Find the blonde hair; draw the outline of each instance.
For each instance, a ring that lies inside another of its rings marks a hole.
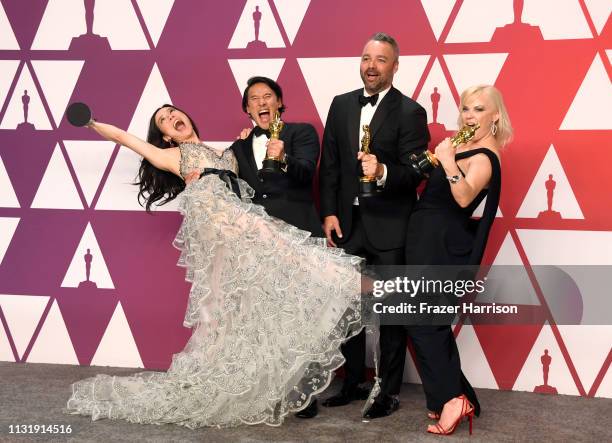
[[[495,122],[497,126],[497,130],[494,136],[502,147],[512,140],[513,130],[501,93],[497,88],[491,85],[476,85],[470,87],[463,91],[460,98],[460,104],[459,109],[461,110],[468,99],[474,96],[485,92],[493,102],[497,112],[499,113],[499,119]],[[460,127],[463,125],[460,112],[458,119],[458,126]]]

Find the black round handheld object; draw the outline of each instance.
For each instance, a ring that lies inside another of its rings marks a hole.
[[[79,127],[86,126],[92,120],[92,116],[90,108],[85,104],[80,102],[76,102],[69,105],[67,109],[66,114],[68,121],[73,125]]]

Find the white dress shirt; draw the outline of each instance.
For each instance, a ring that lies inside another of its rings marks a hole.
[[[389,90],[391,86],[386,89],[380,92],[376,105],[372,106],[372,104],[368,103],[362,107],[361,111],[359,129],[359,138],[360,144],[364,134],[363,125],[370,125],[372,119],[378,107]],[[377,180],[377,185],[383,187],[385,186],[387,175],[387,168],[383,163],[383,176]],[[372,95],[367,92],[364,87],[364,96],[368,97]],[[354,202],[355,206],[359,204],[357,196]]]
[[[266,134],[262,134],[258,136],[253,136],[252,141],[252,147],[255,159],[255,162],[259,171],[262,167],[263,163],[264,158],[265,160],[267,149],[266,144],[269,140]]]

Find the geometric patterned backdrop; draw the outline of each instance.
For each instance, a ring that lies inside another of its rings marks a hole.
[[[332,96],[359,87],[358,59],[366,38],[380,29],[397,38],[402,54],[394,85],[427,108],[433,144],[454,131],[459,92],[472,83],[493,83],[503,91],[517,136],[503,153],[503,195],[484,261],[492,264],[524,264],[537,307],[545,312],[542,324],[522,326],[457,325],[455,330],[465,373],[477,387],[534,391],[542,382],[544,349],[550,355],[548,386],[563,394],[612,397],[612,326],[557,326],[543,293],[530,269],[536,265],[612,265],[612,197],[608,191],[612,158],[612,2],[608,0],[389,0],[377,10],[363,0],[27,0],[0,0],[0,361],[168,368],[172,354],[181,350],[191,331],[181,326],[189,288],[182,268],[175,267],[179,253],[170,245],[181,221],[172,203],[147,216],[136,202],[134,180],[139,160],[131,151],[98,139],[93,132],[69,126],[63,115],[68,102],[83,101],[92,106],[95,116],[144,137],[149,116],[156,106],[169,101],[189,111],[198,123],[203,140],[224,147],[250,122],[239,106],[246,79],[255,73],[278,79],[284,90],[288,121],[310,121],[321,135]],[[409,356],[405,380],[420,381]],[[254,31],[255,8],[261,13],[258,40]]]

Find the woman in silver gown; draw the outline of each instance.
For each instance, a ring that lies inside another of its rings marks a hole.
[[[186,268],[187,280],[192,283],[184,324],[195,329],[185,349],[174,356],[168,372],[144,372],[126,377],[99,376],[74,383],[66,412],[91,416],[94,420],[103,418],[122,419],[139,423],[173,423],[193,428],[208,426],[226,427],[247,424],[280,425],[286,415],[307,407],[312,396],[324,390],[343,361],[339,346],[361,327],[360,304],[360,259],[326,247],[309,234],[266,214],[263,208],[250,202],[252,191],[245,182],[236,178],[237,166],[232,150],[217,151],[201,142],[196,128],[189,116],[173,106],[165,105],[154,112],[146,142],[111,125],[91,121],[89,127],[105,138],[127,147],[144,157],[139,174],[140,196],[145,198],[147,210],[156,201],[166,202],[179,195],[179,209],[184,219],[174,243],[181,252],[179,265]],[[187,185],[181,179],[194,171],[201,172],[201,179]]]

